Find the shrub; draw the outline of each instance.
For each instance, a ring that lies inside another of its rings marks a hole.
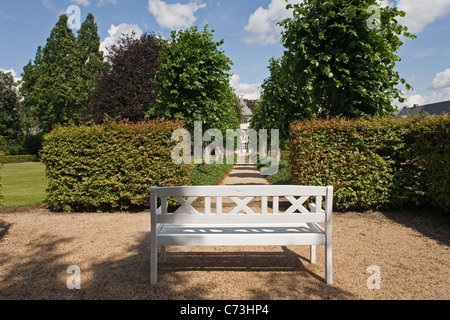
[[[189,185],[191,181],[192,166],[173,164],[171,157],[171,152],[176,143],[171,140],[173,131],[182,127],[182,122],[161,122],[155,120],[136,124],[109,121],[103,125],[59,127],[44,137],[44,146],[42,154],[42,161],[46,166],[46,173],[49,185],[47,199],[51,208],[57,210],[91,211],[126,210],[141,209],[149,205],[149,186],[170,186]]]
[[[0,156],[0,162],[2,162],[4,164],[20,163],[29,162],[38,162],[38,157],[35,155],[10,155],[6,156]]]
[[[422,199],[425,205],[431,204],[449,212],[450,210],[450,198],[448,194],[450,187],[450,114],[442,116],[427,118],[423,120],[415,119],[412,127],[406,138],[408,145],[407,155],[408,159],[405,165],[409,170],[413,172],[416,184],[420,183]]]
[[[223,179],[231,170],[233,168],[233,164],[211,164],[207,165],[203,164],[204,165],[196,165],[193,172],[192,177],[192,185],[203,186],[211,186],[219,184]]]
[[[282,151],[281,152],[281,156],[278,171],[274,174],[267,176],[266,179],[273,185],[288,185],[290,181],[290,174],[289,155],[289,151],[284,150]],[[269,168],[272,164],[267,164],[265,165],[259,161],[259,157],[258,160],[257,166],[260,171],[265,168]]]
[[[356,121],[334,118],[299,122],[293,124],[291,132],[291,181],[295,184],[318,185],[333,185],[335,189],[334,202],[337,210],[349,209],[366,210],[372,207],[386,202],[389,197],[389,186],[393,178],[392,172],[389,168],[389,159],[378,154],[384,147],[383,141],[391,132],[382,135],[382,126],[362,119]]]
[[[294,123],[291,127],[291,184],[333,185],[335,189],[334,203],[337,210],[367,210],[390,207],[418,206],[433,205],[448,211],[448,198],[445,192],[449,190],[449,119],[449,115],[424,119],[419,118],[395,119],[390,117],[349,120],[338,118],[301,121]]]
[[[0,206],[1,208],[2,204],[4,198],[2,194],[2,190],[1,177],[1,170],[3,165],[1,161],[0,162]]]

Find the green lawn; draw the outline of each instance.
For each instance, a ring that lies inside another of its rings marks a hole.
[[[37,206],[43,204],[45,200],[46,194],[45,190],[47,185],[45,175],[45,166],[40,163],[20,163],[18,164],[5,164],[1,170],[0,168],[1,183],[3,187],[1,192],[4,196],[3,207],[9,208],[13,208],[33,206]]]
[[[10,208],[31,207],[38,206],[44,203],[46,196],[46,190],[47,184],[45,176],[45,166],[41,163],[21,163],[17,164],[5,164],[0,171],[2,189],[2,193],[4,197],[3,208]],[[234,165],[213,165],[209,166],[196,166],[193,173],[193,185],[214,185],[220,182],[231,169]]]

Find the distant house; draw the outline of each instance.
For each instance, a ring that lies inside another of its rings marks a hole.
[[[405,107],[398,113],[397,117],[400,118],[413,117],[417,115],[424,115],[429,114],[430,116],[441,115],[446,113],[450,113],[450,100],[446,101],[430,104],[419,106],[421,105],[414,105],[414,107],[410,108]]]
[[[253,114],[249,107],[247,105],[243,98],[240,98],[240,104],[242,108],[242,118],[240,127],[241,131],[241,150],[238,150],[238,153],[248,153],[249,151],[249,137],[247,133],[250,127],[251,117],[252,119]]]
[[[255,107],[260,101],[259,99],[248,99],[244,98],[243,100],[250,110],[253,112],[253,111]]]

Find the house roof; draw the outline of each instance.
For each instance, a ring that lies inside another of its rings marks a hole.
[[[403,117],[414,116],[420,114],[427,114],[427,113],[432,116],[435,115],[441,115],[446,113],[450,113],[450,100],[449,100],[447,101],[446,101],[430,104],[419,106],[421,105],[415,105],[414,107],[410,108],[405,108],[400,111],[398,115],[398,117]]]
[[[253,115],[252,111],[250,109],[245,102],[241,96],[240,99],[240,104],[242,108],[242,115],[245,117],[252,117]]]

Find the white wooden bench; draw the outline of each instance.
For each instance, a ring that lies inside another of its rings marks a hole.
[[[151,284],[157,284],[157,263],[166,261],[166,246],[280,246],[311,245],[311,263],[316,263],[316,245],[325,245],[326,283],[332,285],[332,227],[333,187],[285,186],[275,186],[269,185],[259,186],[252,185],[248,186],[216,186],[154,187],[150,188],[151,204]],[[168,212],[168,198],[176,199],[181,206],[173,212]],[[287,198],[288,207],[285,211],[281,210],[282,198]],[[200,210],[194,203],[199,197],[202,201]],[[158,262],[158,247],[162,248]],[[310,204],[305,208],[305,202],[309,199]]]

